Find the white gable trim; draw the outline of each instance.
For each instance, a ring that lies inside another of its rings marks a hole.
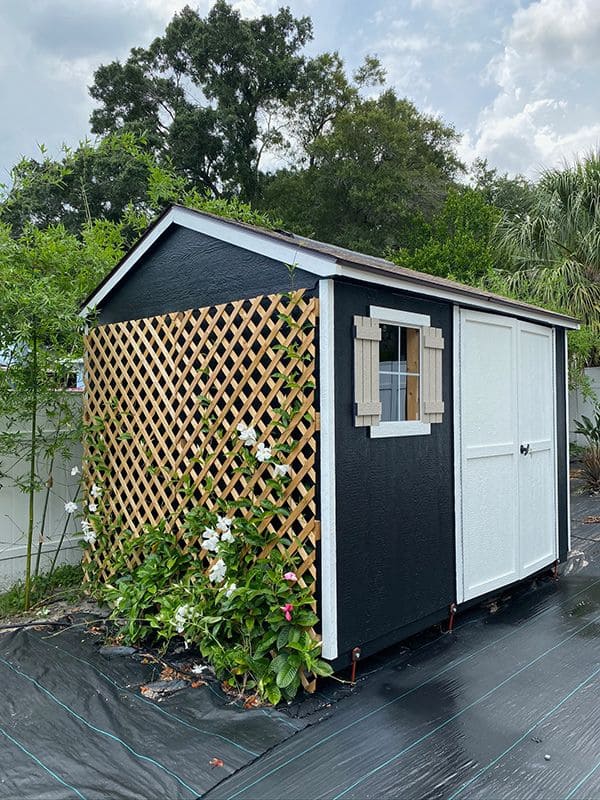
[[[280,262],[292,265],[321,277],[330,277],[340,272],[334,257],[311,252],[294,244],[274,239],[257,231],[249,230],[218,219],[200,214],[190,209],[172,207],[139,244],[134,248],[107,282],[96,291],[79,314],[84,318],[112,291],[143,256],[165,232],[173,224],[202,233],[216,239]]]
[[[578,329],[579,325],[549,311],[521,308],[495,300],[468,295],[468,287],[463,291],[419,281],[418,277],[412,280],[373,271],[374,269],[340,264],[333,255],[312,251],[296,243],[274,238],[259,230],[242,227],[224,219],[215,218],[193,210],[176,206],[171,208],[145,237],[129,254],[117,270],[92,296],[80,313],[85,318],[120,282],[142,257],[173,223],[274,260],[291,265],[322,278],[329,277],[347,277],[374,285],[399,288],[411,293],[435,297],[475,309],[511,315],[572,329]]]

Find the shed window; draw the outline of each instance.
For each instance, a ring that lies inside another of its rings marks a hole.
[[[384,323],[380,326],[382,336],[379,347],[379,377],[380,399],[382,406],[381,422],[416,421],[420,419],[420,329]]]
[[[432,423],[442,423],[444,411],[442,372],[442,359],[444,341],[441,329],[431,327],[430,318],[425,315],[394,309],[370,306],[370,316],[354,316],[354,391],[355,426],[368,427],[372,437],[406,436],[428,434]]]

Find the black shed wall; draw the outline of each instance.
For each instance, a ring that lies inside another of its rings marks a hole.
[[[452,374],[453,321],[451,304],[443,300],[425,299],[387,289],[336,282],[334,303],[335,325],[336,498],[337,510],[338,638],[340,658],[358,644],[368,654],[446,615],[449,605],[455,598],[455,551]],[[443,372],[445,412],[443,422],[432,426],[430,435],[381,438],[370,438],[368,428],[354,427],[353,404],[353,315],[368,315],[370,304],[430,315],[432,326],[442,328],[445,341]]]
[[[101,304],[98,322],[104,324],[220,304],[248,297],[288,291],[292,288],[307,288],[316,286],[317,276],[296,269],[292,279],[285,264],[195,231],[174,224],[140,260],[119,285]]]

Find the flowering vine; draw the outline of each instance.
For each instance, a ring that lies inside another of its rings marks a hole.
[[[89,471],[95,480],[89,488],[82,528],[85,543],[93,551],[116,535],[120,547],[110,549],[117,578],[108,584],[97,581],[95,590],[113,606],[113,618],[119,622],[124,637],[132,642],[153,638],[167,642],[180,635],[188,646],[196,645],[232,691],[257,694],[258,699],[276,704],[283,697],[290,699],[310,676],[331,674],[330,666],[320,659],[320,642],[313,632],[317,623],[312,592],[301,575],[299,555],[290,555],[291,548],[280,548],[279,520],[288,516],[286,488],[294,476],[286,455],[296,446],[284,436],[302,410],[302,392],[314,389],[311,383],[303,387],[300,367],[281,377],[287,390],[294,389],[295,399],[276,409],[277,444],[272,443],[272,431],[261,418],[244,420],[210,434],[218,440],[230,442],[233,470],[247,476],[250,490],[240,496],[224,498],[207,482],[209,500],[192,508],[183,518],[183,549],[175,532],[182,523],[180,516],[132,533],[119,530],[119,520],[109,520],[104,508],[103,474],[106,449],[102,435],[103,426],[115,420],[92,420]],[[295,323],[293,311],[298,295],[287,295],[288,306],[280,318],[301,337],[304,331]],[[285,356],[291,363],[306,361],[297,342],[285,346]],[[191,498],[194,491],[188,476],[169,476]]]

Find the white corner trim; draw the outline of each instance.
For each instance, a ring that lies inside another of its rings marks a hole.
[[[321,568],[320,572],[321,602],[322,658],[333,660],[338,656],[336,523],[335,422],[334,299],[334,280],[319,280],[319,390],[320,412],[320,496],[321,518]]]
[[[453,305],[453,424],[454,476],[455,535],[456,578],[456,600],[457,604],[464,602],[464,571],[463,548],[462,511],[462,453],[461,430],[461,378],[460,325],[461,319],[459,306]]]
[[[431,325],[431,320],[429,316],[421,314],[413,313],[386,307],[370,306],[370,317],[374,318],[384,323],[388,322],[397,325],[423,327]]]
[[[149,234],[132,250],[108,281],[95,292],[79,315],[84,317],[107,296],[172,224],[196,231],[219,240],[283,263],[295,265],[299,268],[321,277],[336,275],[339,271],[335,257],[324,254],[313,252],[301,247],[297,243],[274,239],[258,230],[251,230],[236,225],[229,221],[206,216],[191,209],[172,207]]]
[[[565,374],[564,382],[565,400],[565,423],[566,461],[566,471],[567,515],[567,546],[569,552],[572,547],[571,534],[571,511],[570,488],[570,451],[569,430],[570,422],[569,399],[569,371],[568,348],[568,336],[566,330],[564,334]]]

